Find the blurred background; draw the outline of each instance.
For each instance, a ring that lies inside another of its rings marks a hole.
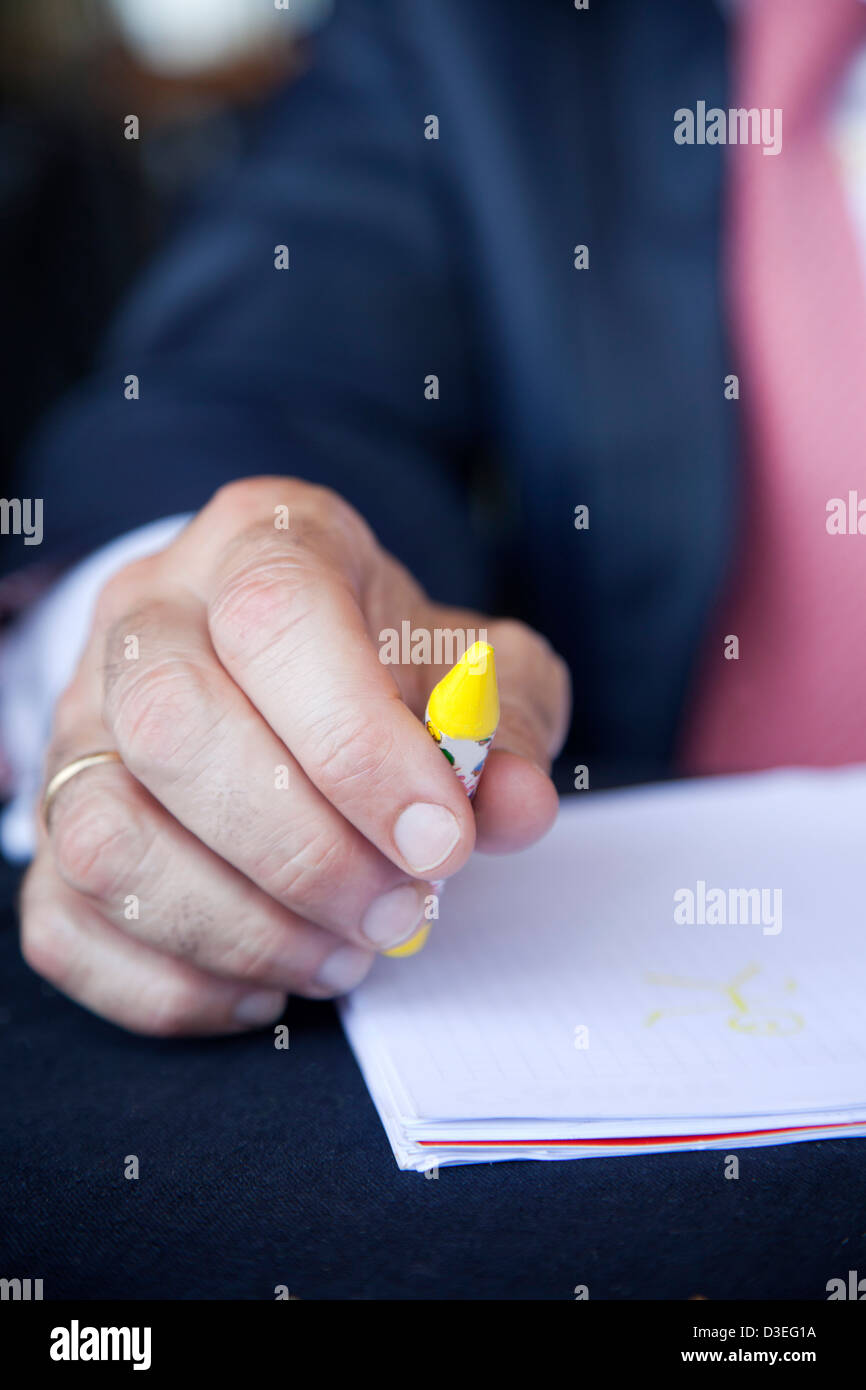
[[[3,315],[6,338],[4,407],[0,415],[0,486],[23,440],[42,412],[89,368],[108,318],[129,281],[158,247],[200,182],[240,156],[258,108],[274,88],[303,70],[307,38],[331,11],[327,0],[253,0],[0,0],[0,239]],[[125,117],[138,116],[139,140],[125,138]]]

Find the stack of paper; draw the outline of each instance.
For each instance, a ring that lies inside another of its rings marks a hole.
[[[504,1158],[559,1158],[705,1147],[727,1148],[866,1131],[866,769],[825,773],[787,772],[572,797],[549,836],[529,852],[501,859],[476,856],[441,896],[441,915],[423,952],[407,959],[382,959],[343,1006],[343,1023],[401,1168],[415,1169]]]

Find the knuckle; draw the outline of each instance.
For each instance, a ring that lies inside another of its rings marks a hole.
[[[261,475],[256,477],[236,479],[224,484],[215,491],[208,504],[207,509],[216,521],[227,524],[233,530],[253,525],[264,519],[271,520],[273,515],[273,506],[284,498],[286,490],[286,479],[275,476]]]
[[[301,526],[305,526],[331,534],[336,530],[354,535],[367,532],[366,524],[353,506],[338,493],[329,487],[318,485],[308,485],[303,496],[296,502],[296,517]]]
[[[88,707],[86,695],[79,681],[74,679],[62,692],[55,703],[53,717],[53,729],[73,729],[77,723],[81,723]]]
[[[101,628],[113,626],[131,609],[137,606],[152,581],[154,569],[154,557],[145,557],[128,564],[109,578],[98,594],[94,608],[94,626]]]
[[[571,674],[567,664],[543,634],[518,619],[506,619],[496,625],[494,643],[503,663],[509,661],[532,677],[528,682],[528,697],[543,710],[546,722],[552,721],[558,726],[567,717],[571,695]]]
[[[113,732],[124,761],[132,771],[144,777],[154,769],[164,770],[175,762],[183,749],[185,756],[193,753],[212,730],[208,715],[212,704],[207,674],[194,662],[185,657],[172,655],[143,670],[125,672],[109,686],[106,692],[104,714]]]
[[[136,834],[129,816],[129,809],[122,797],[112,790],[78,792],[70,785],[57,800],[52,818],[51,839],[55,864],[62,877],[69,885],[90,896],[100,898],[110,897],[123,877],[140,857]]]
[[[512,751],[518,751],[528,756],[530,753],[537,759],[545,742],[545,730],[543,721],[539,711],[521,701],[512,700],[502,703],[502,720],[506,735],[501,742]]]
[[[275,968],[277,948],[270,934],[253,934],[242,933],[226,952],[219,964],[220,972],[242,982],[258,984],[266,984],[270,982]]]
[[[215,641],[230,655],[249,655],[251,646],[260,643],[265,647],[308,616],[316,597],[310,580],[317,578],[355,588],[358,556],[365,552],[365,537],[372,544],[372,534],[351,506],[329,489],[307,484],[292,484],[282,480],[280,498],[289,508],[289,529],[275,529],[273,510],[258,506],[254,515],[246,515],[233,538],[223,549],[215,578],[214,592],[208,603],[208,622]],[[273,487],[268,502],[273,502]]]
[[[273,536],[275,517],[279,509],[288,507],[290,523],[288,532],[281,530],[280,536],[290,535],[305,518],[320,519],[324,524],[330,518],[346,513],[357,516],[353,509],[337,493],[326,487],[293,477],[262,475],[256,477],[239,479],[226,483],[214,493],[206,509],[215,523],[229,536],[240,538],[247,532],[261,531]]]
[[[341,495],[329,487],[294,477],[264,475],[229,482],[217,490],[209,504],[219,515],[233,522],[235,530],[257,529],[262,524],[273,533],[274,509],[280,505],[289,507],[290,519],[289,531],[281,534],[290,536],[297,525],[316,524],[328,529],[337,521],[346,524],[354,524],[360,521],[359,514]]]
[[[327,559],[338,574],[354,573],[378,548],[372,531],[360,513],[341,495],[327,487],[314,486],[292,512],[291,536],[300,545],[305,545]]]
[[[386,722],[381,718],[370,721],[361,719],[354,713],[321,729],[317,741],[316,766],[314,780],[329,800],[349,801],[357,797],[369,796],[372,788],[379,786],[386,780],[392,760],[393,741],[386,730]]]
[[[218,651],[229,658],[252,660],[286,636],[292,627],[310,614],[312,601],[308,594],[309,566],[295,548],[278,549],[272,537],[259,537],[249,542],[248,552],[242,565],[220,586],[208,604],[208,622],[212,638]]]
[[[94,607],[94,627],[105,628],[114,624],[128,608],[131,598],[131,589],[125,576],[124,571],[120,571],[109,579],[103,586],[96,599]]]
[[[495,643],[498,648],[521,655],[525,659],[528,649],[531,655],[549,654],[552,650],[546,639],[534,629],[522,620],[509,618],[497,622]]]
[[[349,856],[344,846],[338,840],[312,837],[307,843],[287,856],[284,847],[275,846],[255,857],[252,869],[254,878],[272,898],[286,906],[320,907],[326,897],[335,895],[337,885],[343,881]]]

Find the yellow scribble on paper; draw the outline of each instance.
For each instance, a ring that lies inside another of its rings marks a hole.
[[[724,1024],[736,1031],[763,1037],[790,1035],[799,1031],[806,1025],[801,1014],[785,1006],[784,996],[796,993],[797,985],[793,979],[786,979],[780,986],[767,985],[756,993],[751,984],[761,973],[761,967],[751,962],[728,981],[697,979],[647,971],[644,977],[651,985],[696,991],[704,990],[710,992],[710,997],[704,1001],[695,999],[688,1003],[665,1005],[651,1011],[645,1019],[645,1026],[650,1027],[666,1017],[683,1016],[711,1013],[724,1009],[729,1011]]]

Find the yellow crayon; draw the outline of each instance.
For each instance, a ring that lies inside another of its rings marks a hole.
[[[455,772],[470,799],[474,796],[499,720],[499,701],[493,647],[486,643],[475,642],[434,688],[430,695],[425,715],[426,727]],[[425,923],[408,941],[384,953],[390,957],[404,957],[414,954],[424,946],[431,927]],[[433,885],[437,892],[442,888],[439,881]]]

